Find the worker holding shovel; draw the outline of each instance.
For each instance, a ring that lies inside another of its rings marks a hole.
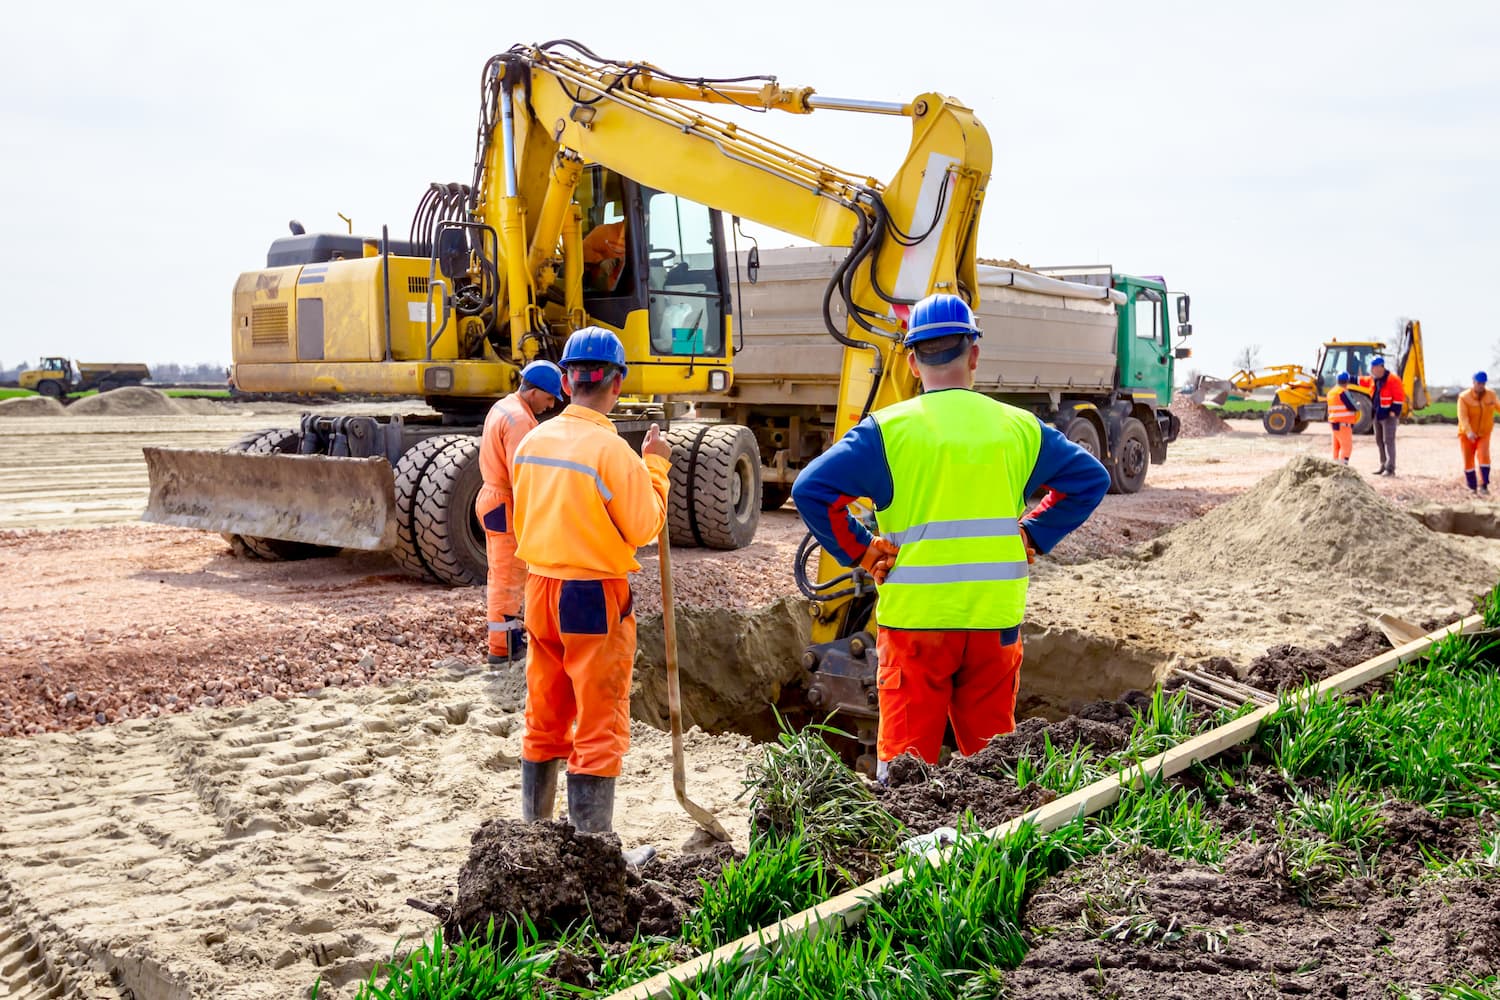
[[[637,627],[627,575],[640,569],[635,550],[656,538],[666,519],[671,448],[653,423],[637,456],[607,417],[619,398],[627,368],[624,346],[615,334],[600,327],[586,327],[571,335],[560,362],[572,402],[559,416],[537,427],[519,445],[513,467],[517,554],[528,566],[525,625],[528,637],[527,692],[521,770],[522,816],[529,823],[553,817],[559,764],[566,759],[568,814],[574,829],[588,833],[611,832],[616,782],[629,741],[629,696]]]
[[[1352,455],[1353,435],[1353,428],[1359,416],[1347,394],[1350,378],[1348,372],[1340,372],[1337,379],[1337,387],[1328,395],[1327,406],[1327,418],[1332,432],[1333,458],[1335,462],[1347,465]]]
[[[1489,493],[1490,473],[1490,442],[1497,410],[1500,406],[1496,393],[1487,387],[1487,372],[1479,371],[1474,374],[1471,387],[1459,394],[1457,409],[1460,442],[1467,488],[1472,493]]]
[[[893,758],[908,751],[937,764],[946,726],[951,720],[960,754],[974,754],[994,736],[1012,731],[1022,652],[1019,631],[1025,607],[1030,562],[1084,522],[1108,491],[1111,476],[1096,458],[1030,413],[972,391],[981,334],[969,305],[955,295],[937,294],[912,306],[905,342],[912,373],[922,381],[923,394],[872,413],[797,477],[792,496],[802,517],[827,552],[846,565],[862,567],[879,584],[877,656],[880,718],[876,749],[882,777]],[[873,501],[879,533],[874,536],[847,511],[857,497]],[[1045,488],[1047,498],[1023,518],[1027,497]]]

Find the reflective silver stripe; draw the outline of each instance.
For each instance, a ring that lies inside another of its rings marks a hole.
[[[1028,563],[1024,560],[1014,562],[978,563],[938,566],[920,566],[896,567],[888,575],[886,583],[915,585],[957,583],[1011,581],[1028,578]]]
[[[1015,518],[975,518],[926,522],[889,535],[888,539],[897,545],[924,540],[957,539],[1015,536],[1019,535],[1019,521]]]
[[[589,476],[594,480],[599,491],[606,503],[612,499],[612,494],[602,480],[597,470],[584,464],[567,460],[539,456],[523,455],[515,459],[515,465],[531,464],[568,470],[582,473]]]
[[[511,621],[495,622],[488,622],[488,631],[492,633],[497,632],[514,631],[524,629],[524,623],[519,618]]]

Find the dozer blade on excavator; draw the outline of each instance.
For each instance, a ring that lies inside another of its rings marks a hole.
[[[1200,404],[1210,402],[1217,406],[1224,406],[1233,387],[1229,380],[1207,376],[1199,376],[1193,385],[1191,391],[1188,395],[1193,402]]]
[[[145,447],[151,490],[144,520],[162,524],[355,549],[380,550],[391,548],[397,540],[392,466],[384,458],[335,458],[313,455],[257,455],[229,452]]]

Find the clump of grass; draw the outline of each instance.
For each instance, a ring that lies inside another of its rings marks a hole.
[[[1221,828],[1204,817],[1204,800],[1197,791],[1169,785],[1164,777],[1137,772],[1138,787],[1122,787],[1120,801],[1098,820],[1099,829],[1115,845],[1145,844],[1185,859],[1216,865],[1222,861],[1235,841],[1227,837]]]
[[[685,931],[684,938],[706,951],[815,904],[830,895],[830,878],[823,859],[799,827],[785,835],[763,834],[755,838],[745,858],[726,865],[713,882],[703,882],[704,894]]]
[[[558,945],[581,954],[592,951],[595,970],[589,987],[561,986],[564,995],[607,996],[673,967],[680,961],[680,948],[674,941],[658,938],[635,938],[622,947],[611,947],[586,929],[572,941]]]
[[[1320,836],[1330,843],[1343,845],[1367,867],[1368,859],[1382,846],[1384,823],[1378,812],[1381,803],[1357,784],[1352,774],[1341,777],[1326,796],[1315,796],[1299,791],[1295,796],[1289,815],[1291,822]]]
[[[452,1000],[483,997],[489,1000],[529,1000],[553,985],[548,974],[557,955],[556,947],[543,944],[531,923],[499,928],[492,919],[482,934],[477,933],[446,943],[440,927],[429,940],[403,958],[393,955],[390,963],[376,967],[356,992],[356,1000]]]
[[[902,836],[902,824],[879,804],[863,780],[848,768],[822,737],[824,733],[838,733],[826,726],[808,726],[798,733],[783,732],[776,743],[766,745],[751,766],[747,786],[751,791],[757,830],[784,838],[796,833],[810,852],[822,858],[828,871],[839,873],[845,882],[863,881],[860,876],[881,869],[883,857],[896,848]]]
[[[1500,877],[1500,830],[1495,830],[1482,838],[1474,851],[1467,855],[1457,858],[1451,858],[1424,845],[1419,845],[1427,875],[1434,877],[1453,878],[1472,878],[1487,879]]]
[[[1500,584],[1498,584],[1479,598],[1477,603],[1484,629],[1500,629]]]
[[[1153,693],[1150,703],[1144,711],[1132,708],[1133,722],[1131,736],[1127,747],[1116,757],[1125,762],[1140,761],[1170,749],[1195,734],[1200,726],[1194,709],[1187,699],[1186,691],[1181,689],[1169,695],[1159,686]]]
[[[1004,771],[1021,788],[1034,784],[1064,796],[1106,776],[1111,772],[1091,749],[1078,741],[1068,748],[1060,748],[1053,745],[1049,735],[1045,734],[1040,755],[1024,754]]]

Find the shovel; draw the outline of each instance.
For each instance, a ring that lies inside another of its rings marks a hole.
[[[713,814],[687,797],[682,731],[681,702],[679,680],[672,577],[668,528],[664,522],[658,541],[667,686],[673,761],[673,787],[677,801],[702,829],[721,842],[728,842],[731,836]]]

